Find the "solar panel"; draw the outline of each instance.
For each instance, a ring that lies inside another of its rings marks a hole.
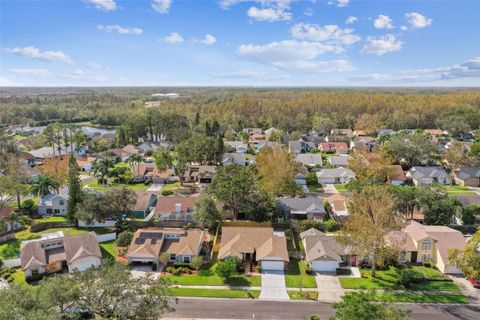
[[[135,244],[140,245],[140,244],[144,244],[145,242],[145,238],[138,238],[135,240]]]
[[[156,244],[157,240],[157,238],[153,238],[151,241],[151,244],[154,245]]]

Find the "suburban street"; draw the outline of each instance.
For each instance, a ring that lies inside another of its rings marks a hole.
[[[290,319],[309,319],[310,315],[315,314],[319,315],[321,319],[329,319],[334,313],[329,304],[317,302],[297,301],[287,301],[279,302],[254,300],[220,299],[186,298],[179,298],[179,303],[174,306],[175,311],[165,316],[165,319]],[[412,310],[411,319],[425,320],[429,319],[442,320],[462,319],[469,320],[478,319],[480,314],[480,306],[476,305],[404,304],[405,308]]]

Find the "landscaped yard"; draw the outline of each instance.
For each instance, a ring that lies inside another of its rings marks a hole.
[[[116,241],[114,240],[110,241],[108,241],[100,243],[100,248],[102,253],[102,257],[105,259],[106,258],[111,259],[115,259],[116,255]]]
[[[126,184],[114,183],[113,182],[108,186],[101,184],[100,185],[96,179],[95,180],[85,183],[84,182],[84,187],[87,187],[96,190],[107,190],[113,188],[124,188],[129,189],[135,191],[143,191],[147,190],[149,186],[144,184],[145,183]]]
[[[465,186],[453,185],[455,186],[445,186],[446,189],[449,194],[456,194],[471,195],[475,195],[475,192],[467,187]]]
[[[323,193],[324,191],[324,190],[321,184],[315,183],[317,184],[311,184],[307,185],[308,188],[310,192],[315,193]]]
[[[383,293],[376,293],[375,297],[377,301],[389,302],[393,302],[398,303],[398,302],[421,303],[456,303],[465,304],[469,302],[466,296],[459,294],[434,294],[412,293],[397,293],[385,292]]]
[[[172,288],[171,291],[176,296],[198,297],[217,298],[236,298],[255,299],[259,297],[261,291],[255,290],[247,290],[213,289],[206,289],[184,288]]]
[[[288,269],[285,276],[286,282],[286,287],[292,287],[299,288],[300,286],[303,288],[317,288],[315,277],[311,275],[306,274],[305,267],[305,261],[298,260],[296,259],[290,258],[290,261],[288,265]]]
[[[387,270],[378,270],[375,278],[371,278],[371,270],[361,270],[362,278],[340,278],[339,280],[343,288],[350,289],[390,289],[401,290],[406,289],[400,283],[400,268],[391,267]],[[408,269],[425,276],[426,282],[413,284],[407,289],[412,290],[423,290],[427,291],[431,290],[452,291],[458,291],[459,289],[457,285],[447,277],[443,275],[438,271],[431,268],[413,266]]]
[[[33,219],[33,222],[37,223],[52,222],[67,222],[67,221],[66,217],[62,216],[51,216],[49,217],[41,218],[37,219]]]
[[[341,193],[349,193],[349,191],[347,189],[346,184],[336,184],[334,185],[336,189],[336,190],[340,192]]]
[[[225,281],[220,277],[216,275],[205,276],[199,275],[181,275],[177,276],[169,275],[161,278],[167,279],[174,284],[181,285],[192,285],[215,286],[223,286],[227,285],[232,286],[261,286],[261,276],[247,276],[241,275],[230,278]]]
[[[60,231],[63,231],[65,235],[68,231],[70,235],[85,233],[89,231],[94,231],[98,234],[110,233],[114,231],[109,228],[57,228],[47,229],[37,233],[30,232],[30,228],[26,228],[28,229],[15,233],[16,238],[15,240],[11,240],[0,245],[0,260],[12,259],[18,257],[20,253],[20,243],[25,240],[29,240],[33,239],[40,238],[42,234]]]
[[[316,291],[302,291],[302,293],[299,292],[301,291],[287,291],[288,295],[289,295],[290,299],[295,300],[315,300],[315,302],[318,298],[318,292]]]

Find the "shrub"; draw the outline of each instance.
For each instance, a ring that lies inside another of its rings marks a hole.
[[[238,259],[235,257],[229,257],[226,259],[218,263],[215,271],[221,278],[226,279],[227,279],[237,274],[237,269]]]
[[[172,195],[175,193],[171,190],[162,190],[161,193],[162,196],[167,196]]]
[[[313,270],[310,264],[308,263],[306,263],[305,268],[305,272],[310,275],[313,273]]]
[[[117,240],[116,239],[117,246],[122,247],[128,247],[130,244],[133,238],[133,233],[130,231],[125,231],[121,233],[120,233]]]
[[[339,275],[351,275],[351,270],[349,269],[341,268],[337,268],[336,270],[336,274]]]
[[[211,270],[209,269],[207,270],[200,270],[198,273],[199,276],[211,276],[213,274]]]
[[[200,268],[203,263],[203,258],[202,256],[198,256],[193,258],[191,264],[190,262],[190,266],[197,270]]]
[[[11,278],[12,274],[11,276],[11,273],[7,273],[3,275],[4,279],[7,280],[10,278]]]
[[[328,220],[324,222],[324,228],[326,232],[328,232],[333,231],[335,226],[336,226],[337,223],[333,220]]]
[[[425,261],[424,263],[423,261],[423,266],[429,268],[433,267],[432,266],[432,263],[429,261]]]
[[[405,269],[400,272],[400,277],[399,281],[402,286],[408,289],[409,288],[414,284],[419,283],[421,283],[425,281],[425,279],[423,275],[410,269]]]
[[[183,267],[182,269],[181,267],[181,272],[184,273],[188,274],[192,272],[191,271],[188,267]]]
[[[189,268],[191,267],[190,263],[179,262],[175,262],[174,261],[173,266],[179,268],[185,268],[183,267]]]
[[[309,319],[312,320],[320,320],[320,317],[317,315],[311,315]]]
[[[261,273],[262,272],[262,268],[261,265],[258,265],[256,269],[257,269],[257,272]]]
[[[318,184],[318,180],[317,176],[315,172],[310,172],[306,175],[306,179],[307,185],[316,185]]]

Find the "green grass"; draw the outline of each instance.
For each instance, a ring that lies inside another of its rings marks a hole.
[[[318,184],[311,184],[307,185],[308,188],[310,192],[319,193],[323,193],[324,191],[323,187],[321,186],[323,185],[316,183]]]
[[[348,188],[347,190],[346,184],[336,184],[334,185],[336,189],[336,190],[340,192],[341,193],[349,193]]]
[[[62,216],[50,216],[52,217],[48,217],[36,219],[32,220],[36,223],[55,222],[67,222],[67,221],[66,217]]]
[[[241,275],[230,278],[224,282],[224,279],[216,275],[207,276],[195,275],[185,275],[177,276],[170,275],[161,277],[170,281],[174,284],[181,285],[191,285],[214,286],[226,286],[224,285],[233,286],[261,286],[261,276],[245,276]]]
[[[105,258],[110,259],[115,259],[116,255],[116,241],[114,240],[110,240],[112,241],[108,241],[100,243],[100,247],[102,254],[102,256],[105,260]]]
[[[348,289],[388,289],[401,290],[406,289],[399,283],[400,277],[400,269],[398,268],[391,267],[387,270],[378,270],[375,278],[371,278],[371,270],[361,270],[362,278],[338,278],[343,288]],[[423,274],[427,281],[423,283],[413,284],[408,290],[417,290],[434,291],[438,290],[445,291],[460,291],[457,285],[447,277],[443,275],[438,271],[431,268],[411,266],[413,267],[408,267],[415,272]]]
[[[135,191],[143,191],[147,190],[149,186],[142,183],[129,184],[113,183],[113,182],[108,186],[101,184],[100,185],[96,179],[95,180],[85,183],[84,182],[84,186],[95,190],[108,190],[112,188],[124,188]]]
[[[218,298],[234,298],[255,299],[259,297],[261,291],[255,290],[241,290],[219,289],[206,289],[184,288],[172,288],[171,290],[173,295],[177,296],[192,297]]]
[[[469,189],[468,187],[464,186],[455,185],[453,186],[445,186],[445,188],[449,194],[456,194],[471,195],[475,195],[475,192]]]
[[[288,294],[291,300],[312,300],[316,301],[318,298],[318,292],[316,291],[302,291],[302,293],[301,293],[298,291],[287,291]]]
[[[290,258],[288,269],[285,276],[286,282],[286,287],[292,287],[299,288],[301,283],[302,288],[317,288],[315,277],[311,275],[306,274],[305,269],[305,261],[301,261],[296,259]]]
[[[383,293],[377,293],[375,296],[375,300],[385,302],[396,303],[394,302],[415,303],[452,303],[467,304],[468,300],[466,296],[459,294],[433,294],[411,293],[394,293],[387,292]]]
[[[24,273],[21,268],[17,268],[19,269],[16,269],[15,273],[12,274],[13,281],[15,284],[22,285],[28,285],[28,283],[26,282]]]

